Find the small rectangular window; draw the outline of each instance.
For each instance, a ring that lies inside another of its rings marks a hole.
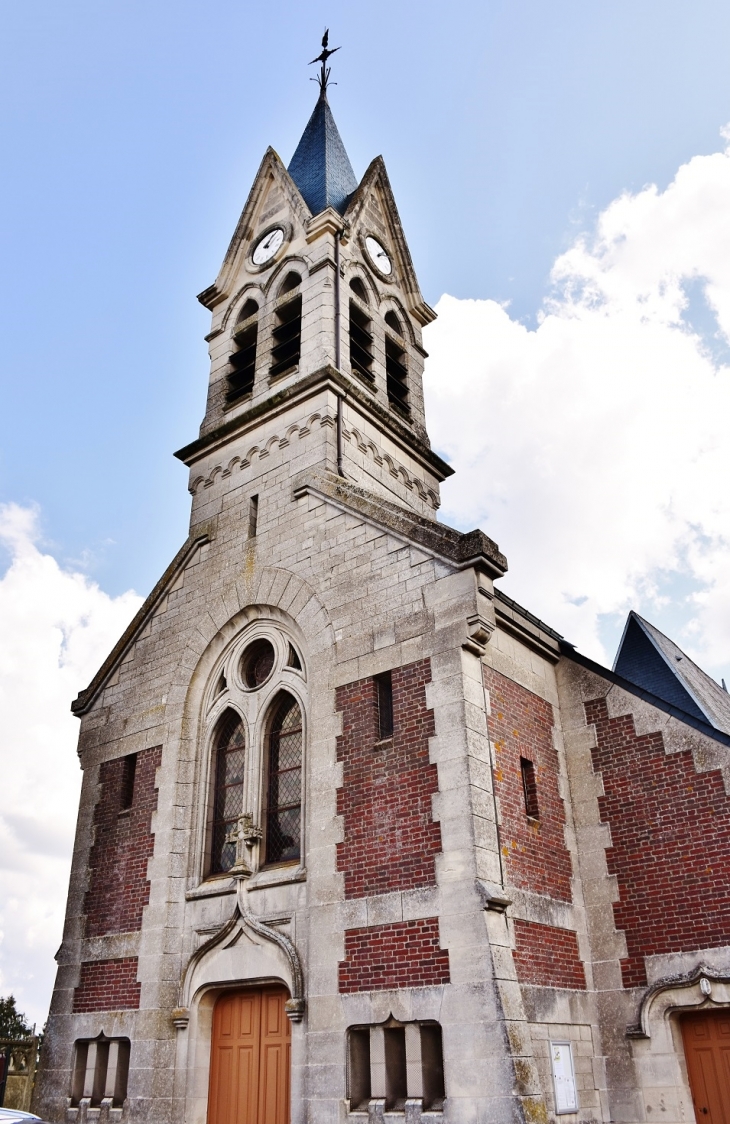
[[[351,1027],[348,1032],[348,1048],[347,1085],[350,1112],[365,1112],[372,1102],[385,1102],[385,1111],[403,1113],[408,1099],[420,1101],[423,1112],[442,1113],[445,1107],[445,1085],[441,1027],[438,1023],[426,1022],[399,1023],[391,1017],[385,1024]]]
[[[393,709],[392,676],[390,671],[375,677],[375,681],[377,696],[378,720],[378,731],[379,739],[383,740],[393,736]]]
[[[533,762],[521,756],[520,763],[525,809],[527,816],[534,819],[539,819],[539,810],[535,768]]]
[[[249,508],[249,518],[248,537],[251,538],[256,537],[257,533],[258,510],[259,504],[259,498],[257,494],[250,497]]]
[[[100,1035],[97,1039],[76,1041],[72,1078],[71,1101],[77,1106],[82,1098],[88,1098],[92,1107],[101,1105],[102,1100],[111,1100],[112,1107],[121,1107],[127,1095],[127,1089],[130,1053],[130,1041],[126,1038],[106,1038]]]
[[[556,1114],[577,1112],[578,1108],[578,1102],[571,1043],[567,1041],[551,1041],[550,1046],[553,1080],[555,1096]]]
[[[125,811],[130,809],[133,805],[135,780],[137,761],[137,754],[131,754],[123,758],[120,799],[120,810]]]

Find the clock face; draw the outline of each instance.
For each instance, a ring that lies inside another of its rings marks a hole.
[[[263,265],[273,259],[284,241],[284,230],[279,226],[268,232],[259,240],[254,249],[252,256],[253,264],[258,266]]]
[[[379,271],[387,277],[392,273],[392,262],[387,252],[378,240],[371,236],[367,236],[365,242],[367,252],[372,262]]]

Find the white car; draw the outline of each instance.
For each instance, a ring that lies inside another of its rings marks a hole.
[[[0,1124],[22,1124],[26,1121],[36,1121],[42,1124],[41,1118],[33,1114],[17,1110],[0,1107]]]

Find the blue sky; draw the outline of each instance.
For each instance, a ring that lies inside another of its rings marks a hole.
[[[188,506],[185,472],[170,454],[195,434],[205,400],[207,315],[194,298],[214,277],[259,161],[269,142],[288,161],[309,114],[316,89],[307,66],[325,23],[343,49],[335,58],[333,109],[358,175],[377,152],[385,157],[424,292],[434,304],[441,294],[511,301],[511,313],[533,324],[556,256],[614,196],[652,181],[664,187],[683,160],[716,149],[719,128],[730,118],[730,7],[704,2],[420,3],[323,4],[109,0],[0,4],[2,139],[6,171],[1,182],[0,499],[40,503],[44,533],[58,558],[83,566],[110,592],[149,590],[185,534]]]
[[[0,0],[0,127],[6,168],[0,182],[0,680],[0,996],[12,990],[33,1021],[45,1019],[61,932],[80,778],[69,701],[87,682],[187,535],[187,471],[171,454],[196,436],[206,399],[208,315],[194,297],[214,279],[264,151],[270,143],[288,163],[316,100],[311,67],[325,24],[342,50],[333,58],[332,108],[357,175],[383,153],[425,297],[440,314],[427,333],[426,403],[432,440],[458,471],[443,489],[443,519],[463,529],[480,526],[499,542],[511,565],[502,587],[594,657],[610,663],[629,607],[634,607],[667,632],[715,677],[730,680],[730,198],[730,6],[705,0],[437,3],[301,4],[173,0]]]

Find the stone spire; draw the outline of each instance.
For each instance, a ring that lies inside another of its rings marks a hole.
[[[314,216],[330,206],[343,215],[349,198],[357,187],[357,181],[326,97],[326,89],[323,89],[287,170]]]

